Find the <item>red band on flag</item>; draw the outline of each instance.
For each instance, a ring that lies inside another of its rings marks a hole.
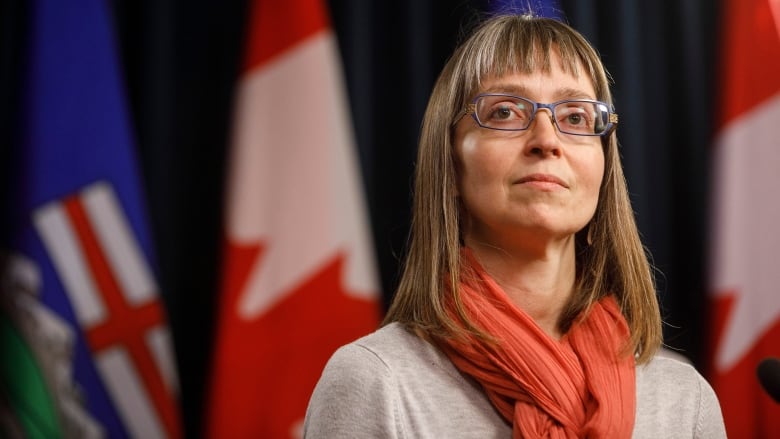
[[[298,43],[315,34],[328,28],[329,24],[326,12],[320,0],[299,0],[290,2],[276,1],[254,1],[251,7],[252,14],[249,27],[250,31],[244,68],[245,72],[253,69]]]
[[[719,118],[717,128],[722,128],[730,122],[780,91],[780,82],[777,78],[780,73],[780,39],[770,4],[772,0],[758,1],[749,6],[739,0],[725,1],[724,16],[724,32],[721,67],[722,103],[717,109]]]

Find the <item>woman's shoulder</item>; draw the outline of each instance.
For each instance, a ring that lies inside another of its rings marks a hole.
[[[393,431],[396,420],[395,410],[399,399],[397,381],[398,374],[392,371],[391,365],[394,360],[388,352],[394,346],[414,345],[413,341],[408,339],[401,329],[389,325],[339,348],[328,361],[310,399],[304,423],[304,437],[381,437],[386,432]]]
[[[385,373],[393,375],[404,375],[408,372],[414,372],[419,373],[428,368],[440,368],[449,364],[442,352],[431,344],[417,336],[398,323],[390,323],[367,335],[341,347],[332,355],[326,367],[326,372],[333,373],[342,370],[346,373],[354,374],[367,369],[366,373]]]
[[[717,396],[709,383],[687,359],[679,355],[662,353],[653,357],[648,363],[637,366],[637,415],[635,432],[642,431],[649,434],[634,435],[637,437],[665,437],[664,434],[677,431],[679,433],[690,432],[691,437],[725,437],[725,429]]]
[[[393,369],[397,369],[398,356],[409,357],[414,356],[415,352],[423,350],[422,342],[399,325],[395,324],[390,324],[338,348],[332,355],[325,366],[318,386],[328,385],[362,387],[371,386],[386,386],[399,374]]]
[[[661,351],[652,358],[648,363],[637,366],[637,390],[639,394],[644,390],[651,390],[655,392],[669,391],[673,393],[681,393],[682,390],[694,392],[698,394],[702,392],[715,394],[710,384],[686,357],[671,351]]]
[[[310,400],[304,428],[310,437],[464,437],[507,437],[507,426],[494,410],[477,384],[461,376],[446,356],[432,344],[411,333],[400,324],[391,323],[368,335],[339,348],[328,362]]]
[[[397,349],[408,350],[418,350],[424,348],[426,342],[412,333],[399,323],[395,322],[383,326],[370,334],[356,340],[348,345],[357,346],[379,353],[395,352]]]

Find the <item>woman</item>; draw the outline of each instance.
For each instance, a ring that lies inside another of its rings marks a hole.
[[[310,401],[305,424],[306,437],[412,437],[416,438],[555,437],[625,438],[630,437],[726,437],[719,405],[710,385],[688,364],[655,355],[661,344],[661,320],[650,268],[633,219],[614,132],[618,119],[613,110],[607,75],[596,52],[579,33],[558,21],[525,16],[499,16],[486,21],[455,51],[436,83],[424,118],[417,165],[414,213],[409,250],[401,282],[381,329],[338,350],[328,363]]]

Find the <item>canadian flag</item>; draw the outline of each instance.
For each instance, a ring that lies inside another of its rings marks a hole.
[[[710,359],[710,379],[720,399],[729,436],[737,438],[759,438],[780,437],[780,408],[761,388],[756,376],[756,366],[765,357],[780,357],[780,268],[777,254],[780,249],[780,91],[780,0],[726,0],[723,9],[723,41],[718,105],[715,109],[719,115],[714,153],[713,185],[714,191],[711,236],[711,287],[713,303],[712,324],[713,344]]]
[[[246,60],[238,90],[228,184],[224,278],[207,417],[208,437],[299,437],[308,400],[326,362],[336,348],[375,329],[380,317],[379,291],[372,245],[336,44],[322,0],[254,0],[251,7]]]

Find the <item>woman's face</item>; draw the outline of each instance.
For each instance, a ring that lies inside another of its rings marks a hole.
[[[604,168],[604,157],[600,137],[574,137],[559,133],[553,123],[549,111],[542,108],[526,131],[498,131],[480,127],[472,117],[465,116],[456,124],[454,143],[459,176],[458,191],[468,216],[463,235],[467,242],[474,241],[501,247],[566,238],[581,230],[591,219],[596,209]],[[575,98],[596,99],[594,88],[588,76],[582,74],[577,78],[560,70],[558,55],[554,51],[551,55],[551,71],[547,73],[539,71],[529,74],[514,73],[484,80],[481,92],[506,93],[524,97],[537,102],[548,103]]]

